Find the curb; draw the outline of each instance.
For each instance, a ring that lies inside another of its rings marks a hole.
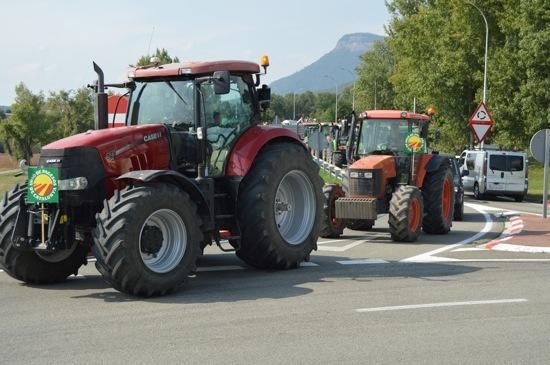
[[[524,225],[523,219],[519,216],[512,216],[505,224],[505,228],[501,235],[496,239],[484,244],[483,247],[488,250],[522,253],[550,253],[550,247],[540,246],[531,246],[512,244],[506,242],[523,231]]]

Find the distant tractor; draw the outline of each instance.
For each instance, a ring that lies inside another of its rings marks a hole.
[[[144,297],[163,295],[176,289],[196,268],[197,259],[206,246],[215,242],[222,250],[229,250],[219,242],[226,239],[240,258],[251,266],[264,269],[286,269],[298,267],[316,246],[322,214],[322,183],[317,168],[297,134],[287,129],[259,126],[261,110],[269,105],[270,89],[265,85],[260,86],[260,64],[242,61],[217,61],[161,65],[157,63],[130,69],[127,83],[105,85],[100,67],[93,63],[98,79],[94,86],[97,102],[96,130],[62,139],[42,147],[38,170],[32,179],[6,193],[0,208],[0,267],[13,278],[32,284],[48,284],[62,281],[85,265],[91,248],[97,260],[96,267],[106,280],[121,292]],[[118,127],[107,118],[107,96],[104,87],[122,87],[128,90],[128,104],[124,126]],[[45,198],[55,193],[58,200],[53,202]],[[265,71],[269,63],[265,56],[261,62]]]
[[[454,202],[453,177],[448,158],[427,152],[426,140],[430,119],[428,115],[418,114],[404,111],[376,110],[362,113],[358,119],[358,128],[355,134],[355,117],[352,122],[348,159],[354,161],[347,169],[342,185],[325,185],[324,224],[320,235],[324,237],[340,237],[345,226],[355,230],[371,230],[379,214],[388,213],[391,238],[395,241],[412,242],[417,240],[422,228],[426,233],[443,234],[450,232],[453,216]]]

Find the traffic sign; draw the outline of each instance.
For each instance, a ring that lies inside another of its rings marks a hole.
[[[549,135],[550,137],[550,129],[544,129],[538,131],[532,138],[530,144],[530,149],[533,156],[538,162],[545,163],[545,155],[547,152],[547,150],[550,151],[550,143],[546,141]],[[550,161],[546,161],[546,163],[550,163]]]
[[[481,143],[486,137],[491,130],[493,125],[493,120],[491,115],[488,109],[485,104],[481,102],[476,109],[469,119],[469,125],[478,143]]]

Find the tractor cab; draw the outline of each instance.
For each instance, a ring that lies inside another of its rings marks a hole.
[[[412,113],[410,112],[377,110],[362,113],[359,118],[359,126],[358,135],[354,143],[355,155],[356,160],[369,155],[387,155],[394,156],[397,172],[398,182],[407,184],[411,182],[411,169],[411,150],[415,149],[415,160],[419,159],[421,154],[427,151],[425,143],[428,129],[429,117],[425,115]],[[421,144],[420,148],[416,147],[417,142]],[[419,141],[416,137],[420,137]]]
[[[265,86],[257,90],[259,69],[257,64],[249,62],[220,61],[204,63],[174,64],[150,68],[138,68],[130,70],[129,77],[132,81],[126,125],[164,124],[168,132],[171,154],[171,168],[189,177],[196,177],[201,174],[200,167],[204,169],[204,176],[222,176],[229,152],[239,136],[249,127],[257,124],[260,119],[260,105],[269,101],[269,89]]]

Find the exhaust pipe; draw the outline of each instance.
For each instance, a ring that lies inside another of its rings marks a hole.
[[[355,136],[356,116],[355,111],[352,111],[351,120],[349,133],[348,140],[346,146],[346,161],[348,166],[352,164],[354,162],[353,149],[355,142],[356,134]]]
[[[104,78],[104,74],[101,68],[93,61],[93,67],[98,76],[98,78],[95,89],[96,96],[95,105],[95,130],[106,129],[108,126],[107,94],[105,93]]]

